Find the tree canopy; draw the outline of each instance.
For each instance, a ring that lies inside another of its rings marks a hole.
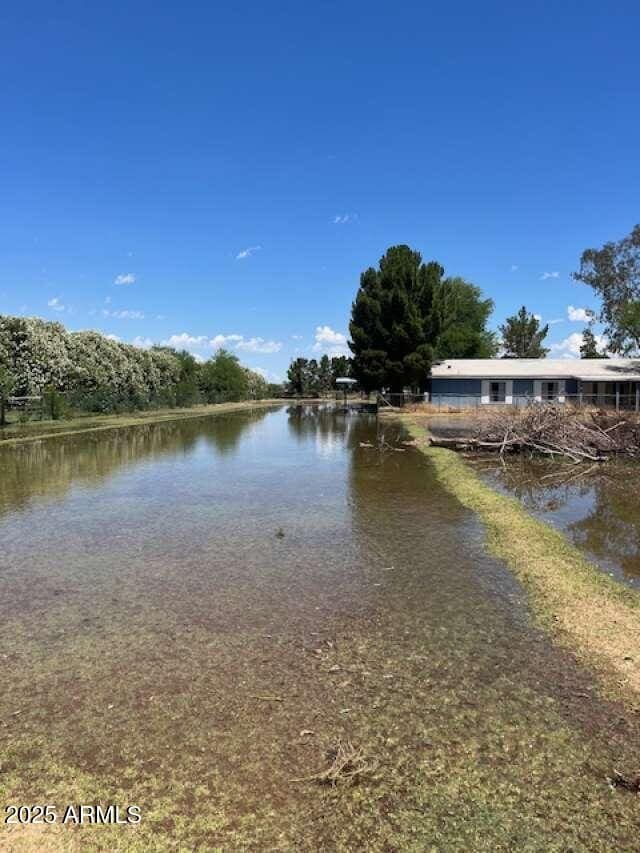
[[[378,269],[371,267],[361,274],[359,288],[352,306],[349,345],[353,353],[353,375],[366,391],[385,388],[400,392],[406,386],[425,390],[432,360],[456,357],[488,357],[496,353],[495,336],[485,328],[493,307],[492,299],[483,299],[480,289],[460,278],[444,278],[444,269],[436,262],[423,263],[420,253],[405,245],[390,247],[380,260]]]
[[[528,312],[525,306],[522,306],[516,315],[507,317],[506,321],[499,328],[502,338],[502,344],[504,351],[504,358],[544,358],[550,350],[541,344],[548,333],[548,324],[541,328],[539,319],[533,314]]]
[[[605,333],[609,341],[608,348],[613,352],[629,355],[640,351],[640,225],[636,225],[629,235],[616,242],[607,242],[600,248],[589,248],[582,253],[579,271],[573,274],[574,279],[590,286],[601,299],[601,307],[599,318],[605,325]]]
[[[288,387],[290,392],[299,396],[321,396],[330,392],[335,386],[335,380],[339,377],[349,377],[351,373],[351,360],[344,356],[330,357],[326,354],[321,357],[319,362],[315,359],[310,359],[299,357],[293,360],[288,369]]]

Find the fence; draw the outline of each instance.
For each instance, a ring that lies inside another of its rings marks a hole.
[[[483,401],[482,395],[462,395],[454,393],[434,393],[429,401],[429,406],[438,411],[447,412],[454,412],[480,408],[489,410],[494,407],[524,408],[528,406],[555,403],[562,405],[570,405],[576,408],[609,409],[620,411],[640,411],[640,392],[627,393],[567,394],[558,397],[551,397],[544,399],[537,398],[531,395],[514,395],[510,402],[500,401]],[[415,397],[418,395],[385,395],[385,397]],[[401,406],[418,400],[414,400],[394,403]],[[424,398],[429,395],[420,395]]]

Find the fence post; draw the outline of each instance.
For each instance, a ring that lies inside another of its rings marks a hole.
[[[620,405],[620,391],[619,386],[616,382],[616,411],[619,411]]]
[[[640,409],[640,383],[636,383],[635,392],[635,410],[637,413]]]

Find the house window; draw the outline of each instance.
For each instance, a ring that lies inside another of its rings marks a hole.
[[[543,381],[541,384],[541,396],[543,401],[552,401],[558,399],[559,395],[559,383],[556,381]]]
[[[506,399],[506,382],[490,382],[490,402],[495,403],[504,403]]]

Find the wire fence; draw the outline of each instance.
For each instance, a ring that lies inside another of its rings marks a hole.
[[[383,395],[387,398],[396,398],[392,405],[401,407],[411,403],[424,402],[437,411],[450,412],[497,407],[524,408],[530,406],[553,403],[581,409],[605,409],[621,411],[640,411],[640,385],[638,390],[630,393],[587,393],[556,395],[550,396],[514,395],[510,398],[498,399],[475,394],[464,395],[453,393],[439,393],[431,395],[410,395]]]

